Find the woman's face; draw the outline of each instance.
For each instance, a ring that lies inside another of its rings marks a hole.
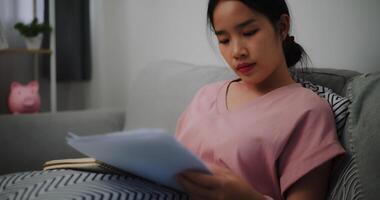
[[[275,30],[269,19],[260,13],[253,11],[240,1],[232,1],[220,1],[214,10],[213,19],[215,32],[219,42],[219,48],[222,55],[228,64],[243,81],[251,85],[257,85],[265,81],[277,81],[271,79],[275,79],[276,70],[281,67],[287,68],[285,59],[282,48],[282,42],[287,33],[283,35],[278,34]]]

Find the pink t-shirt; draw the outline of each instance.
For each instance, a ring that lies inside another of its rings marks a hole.
[[[284,199],[284,193],[287,189],[304,175],[325,162],[345,152],[337,138],[336,129],[333,114],[328,103],[313,92],[304,88],[298,83],[291,84],[274,90],[253,100],[249,104],[236,109],[231,112],[227,110],[225,101],[227,86],[232,81],[223,81],[206,85],[199,90],[189,105],[178,120],[176,134],[177,139],[189,149],[207,163],[217,164],[226,167],[249,182],[256,190],[275,199]]]

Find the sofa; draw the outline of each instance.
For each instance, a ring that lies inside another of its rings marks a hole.
[[[4,198],[4,183],[7,175],[33,171],[37,174],[45,161],[56,159],[84,157],[65,143],[68,131],[84,135],[102,134],[117,131],[147,127],[154,128],[163,128],[174,134],[177,118],[191,100],[196,91],[202,86],[208,83],[236,77],[227,67],[217,66],[202,66],[176,61],[164,60],[153,62],[142,69],[129,86],[127,97],[126,108],[110,108],[76,111],[67,111],[55,113],[47,113],[12,115],[0,115],[0,188],[3,183],[3,190],[0,190],[0,199]],[[335,161],[329,185],[328,199],[380,199],[380,132],[380,72],[364,74],[350,70],[319,68],[313,68],[304,72],[300,72],[306,80],[331,88],[335,93],[346,97],[350,100],[349,113],[343,132],[339,139],[348,153],[345,157]],[[8,191],[7,195],[14,194],[17,189],[13,189],[13,193]],[[103,195],[103,199],[109,199]]]

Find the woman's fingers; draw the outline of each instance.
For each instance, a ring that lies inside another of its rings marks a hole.
[[[178,184],[179,183],[182,187],[183,189],[189,193],[192,197],[192,199],[211,199],[211,189],[202,186],[195,182],[194,183],[192,179],[185,178],[187,177],[181,174],[177,177]]]
[[[198,172],[188,171],[186,172],[181,173],[181,176],[195,184],[199,185],[201,187],[208,189],[216,189],[221,187],[222,185],[221,181],[217,176],[213,175],[206,174]]]

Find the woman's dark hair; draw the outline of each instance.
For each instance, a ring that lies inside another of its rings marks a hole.
[[[285,0],[239,0],[244,4],[251,9],[260,13],[267,17],[272,24],[276,31],[277,29],[275,24],[279,21],[282,14],[286,14],[290,16],[288,7]],[[283,48],[286,60],[287,65],[289,68],[293,66],[302,59],[306,54],[303,48],[297,43],[291,37],[287,36],[283,43]],[[210,26],[211,31],[215,32],[213,20],[213,15],[215,8],[220,0],[209,0],[207,14],[207,22],[209,28]]]

